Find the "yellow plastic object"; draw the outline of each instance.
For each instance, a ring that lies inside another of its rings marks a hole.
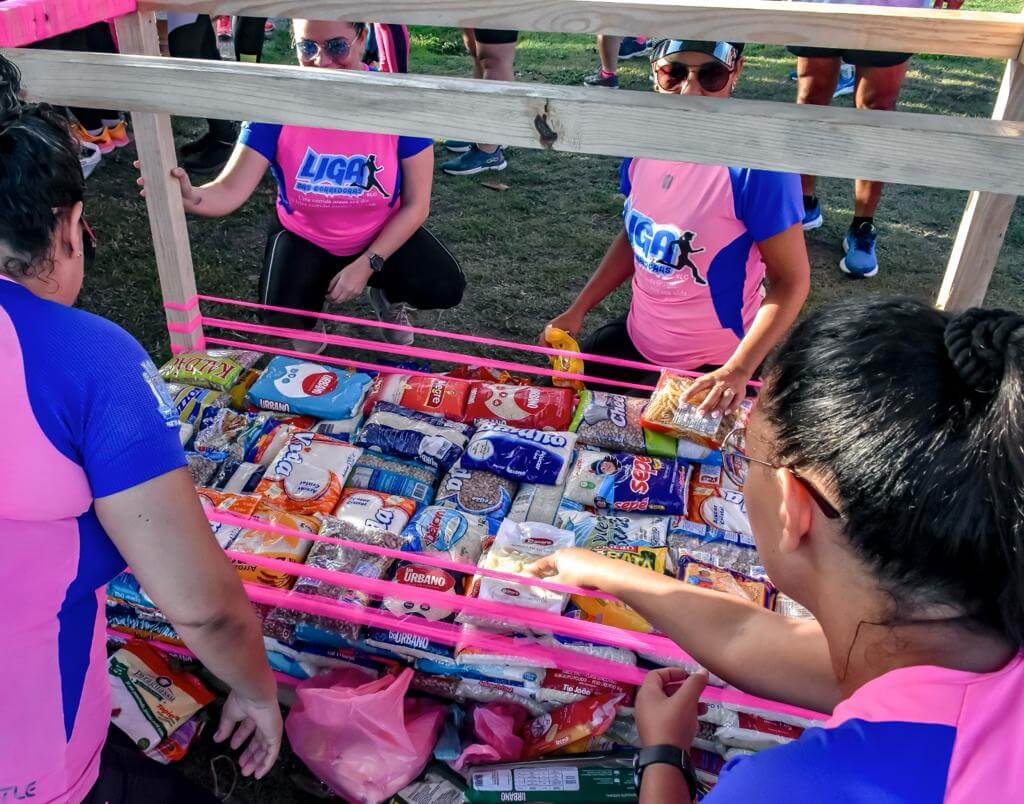
[[[544,336],[547,343],[552,348],[576,352],[580,351],[577,341],[566,331],[549,326],[545,329]],[[584,370],[584,361],[580,358],[572,358],[564,356],[551,356],[550,360],[554,370],[568,374],[582,374]],[[553,384],[562,387],[571,387],[578,391],[583,391],[585,387],[582,381],[557,378],[553,378]]]

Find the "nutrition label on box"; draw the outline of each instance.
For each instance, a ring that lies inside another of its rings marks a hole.
[[[514,785],[516,791],[579,791],[580,787],[579,772],[576,767],[555,767],[545,768],[537,767],[535,768],[517,768],[514,772]]]

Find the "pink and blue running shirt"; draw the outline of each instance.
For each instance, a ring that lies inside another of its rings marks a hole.
[[[976,804],[1024,800],[1024,654],[1019,654],[1002,669],[985,675],[930,666],[900,668],[870,681],[839,705],[823,727],[808,730],[795,742],[727,762],[713,791],[703,800],[710,804],[738,804],[767,798],[799,804]]]
[[[240,142],[264,156],[269,162],[278,187],[277,214],[283,227],[337,256],[348,256],[360,253],[370,245],[391,216],[399,209],[402,177],[401,160],[412,157],[433,145],[430,139],[394,135],[247,122],[241,130]]]
[[[626,233],[634,255],[632,299],[627,325],[631,340],[644,357],[655,364],[685,370],[728,361],[747,330],[762,302],[765,268],[757,243],[780,233],[803,219],[803,205],[799,177],[794,174],[680,162],[636,158],[624,160],[621,169],[621,192],[626,196],[624,215]]]
[[[0,643],[5,653],[0,672],[0,799],[39,802],[79,802],[94,784],[111,714],[105,647],[104,585],[126,565],[99,523],[93,501],[125,490],[184,465],[174,406],[153,363],[136,341],[115,325],[99,317],[40,298],[13,281],[0,277],[0,484]]]

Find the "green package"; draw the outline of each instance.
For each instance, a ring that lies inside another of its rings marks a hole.
[[[528,802],[532,804],[601,804],[605,802],[637,802],[638,798],[633,779],[632,763],[634,752],[622,752],[613,754],[579,755],[525,762],[478,766],[467,769],[469,788],[466,795],[470,804],[503,804],[507,802]]]

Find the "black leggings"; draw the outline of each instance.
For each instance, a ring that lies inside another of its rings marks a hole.
[[[242,61],[244,57],[254,57],[256,62],[261,62],[265,38],[265,25],[267,17],[260,17],[235,16],[233,32],[236,59]]]
[[[194,22],[174,29],[168,33],[168,50],[172,57],[210,60],[217,61],[221,60],[211,19],[209,15],[200,14]],[[239,134],[233,121],[215,119],[208,119],[209,133],[219,141],[232,144]]]
[[[338,272],[359,257],[362,252],[346,256],[334,255],[285,228],[275,219],[268,237],[259,288],[260,303],[317,312],[322,311],[330,282]],[[423,310],[452,308],[460,304],[466,285],[465,277],[456,259],[439,240],[422,226],[385,262],[383,270],[370,278],[368,285],[383,290],[391,303],[404,302],[413,308]],[[312,329],[317,320],[295,315],[267,311],[263,318],[272,326]]]
[[[148,758],[138,749],[112,731],[102,751],[99,777],[95,785],[81,804],[177,804],[182,801],[191,804],[218,804],[219,800],[210,792],[192,783],[174,765],[164,765]]]

